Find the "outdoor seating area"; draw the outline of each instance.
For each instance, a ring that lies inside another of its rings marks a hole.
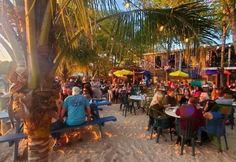
[[[151,162],[155,161],[162,162],[236,162],[236,130],[235,125],[236,89],[236,6],[233,0],[222,1],[216,0],[87,0],[0,0],[0,162],[11,161],[47,162],[51,161],[58,162]]]
[[[235,148],[231,142],[234,138],[235,134],[234,121],[235,98],[229,99],[218,98],[215,103],[218,109],[214,108],[213,112],[213,119],[203,118],[199,119],[197,118],[181,117],[183,112],[177,113],[187,102],[183,102],[182,100],[190,96],[195,96],[193,94],[186,93],[186,90],[179,90],[182,86],[177,86],[176,82],[174,83],[177,88],[173,89],[167,86],[164,91],[161,87],[163,83],[159,82],[155,87],[152,86],[146,89],[138,90],[138,93],[134,93],[137,89],[137,85],[130,89],[133,94],[129,93],[129,89],[125,89],[123,85],[119,94],[117,104],[115,100],[109,101],[104,98],[94,98],[90,101],[90,105],[92,112],[93,120],[79,125],[63,127],[51,130],[52,135],[72,132],[80,128],[97,125],[95,138],[104,137],[102,140],[106,141],[110,138],[116,138],[116,134],[119,132],[120,122],[122,123],[122,127],[128,126],[129,122],[138,124],[138,125],[142,123],[142,131],[138,132],[142,135],[142,140],[147,141],[142,144],[147,145],[158,143],[156,147],[162,145],[161,147],[171,144],[173,148],[178,148],[176,154],[181,155],[188,154],[192,156],[196,156],[201,159],[204,153],[199,153],[199,150],[209,148],[213,153],[224,152],[232,152]],[[27,139],[27,135],[22,132],[15,133],[10,133],[0,137],[0,143],[9,143],[11,147],[8,148],[13,151],[13,156],[15,159],[19,158],[18,151],[19,147],[23,147],[20,141]],[[213,126],[216,132],[207,133],[207,128],[202,127],[200,130],[201,137],[199,140],[199,130],[194,129],[196,124],[203,122],[199,120],[205,120],[206,123],[213,123]],[[208,98],[203,98],[201,94],[200,95],[199,110],[209,112],[202,103],[207,103],[203,101],[213,101]],[[1,112],[0,115],[2,122],[9,120],[9,116],[7,112]],[[185,128],[180,127],[183,119],[186,123]],[[90,141],[91,140],[96,143],[96,141],[93,141],[93,136],[86,140]],[[119,135],[119,138],[128,138],[124,135]],[[68,146],[64,145],[61,149],[68,149]],[[133,128],[130,128],[129,133],[133,133]],[[112,121],[117,123],[112,124],[106,124]],[[135,135],[133,139],[138,138],[139,135]],[[160,109],[162,104],[166,105]],[[183,85],[186,89],[189,86]],[[153,121],[150,123],[151,116]],[[106,132],[110,130],[110,134]],[[187,145],[191,146],[190,149]],[[220,115],[220,118],[216,117]],[[201,93],[204,94],[203,90]],[[173,98],[175,102],[172,101]]]

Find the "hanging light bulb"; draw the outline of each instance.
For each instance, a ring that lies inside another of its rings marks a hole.
[[[186,37],[185,42],[188,43],[189,41],[188,37],[187,39]]]
[[[159,30],[160,32],[163,31],[164,27],[163,25],[161,26],[160,26]]]
[[[129,9],[130,8],[130,4],[129,1],[126,1],[124,5],[126,9]]]

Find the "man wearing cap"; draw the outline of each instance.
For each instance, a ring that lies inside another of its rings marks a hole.
[[[67,97],[64,101],[63,106],[63,108],[61,114],[62,119],[67,111],[68,115],[66,119],[66,124],[70,126],[75,125],[79,125],[86,121],[86,114],[87,116],[87,120],[90,120],[91,118],[91,111],[89,102],[84,96],[80,95],[80,91],[81,91],[79,87],[73,87],[72,90],[72,95]]]

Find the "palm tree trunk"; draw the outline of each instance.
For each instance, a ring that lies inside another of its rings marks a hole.
[[[35,16],[35,6],[31,6],[35,4],[33,4],[33,0],[25,0],[25,13],[26,33],[27,50],[28,64],[28,83],[29,83],[28,87],[32,89],[36,89],[39,84],[38,82],[39,80],[39,70],[37,60],[37,55],[36,36],[36,30],[35,21],[36,17]]]
[[[46,59],[47,55],[44,51],[48,52],[48,36],[50,32],[51,16],[50,5],[53,1],[48,1],[48,5],[45,6],[46,9],[42,8],[38,4],[34,4],[34,0],[25,0],[25,11],[26,35],[26,39],[28,59],[28,88],[32,89],[34,94],[31,98],[32,104],[28,106],[29,112],[30,112],[29,116],[25,121],[25,132],[27,132],[28,138],[28,161],[39,161],[46,162],[48,161],[49,151],[50,127],[49,129],[50,121],[50,117],[48,117],[48,108],[50,104],[48,98],[50,98],[49,91],[44,91],[38,89],[44,84],[42,79],[46,79],[45,71],[50,72],[50,66],[46,65],[49,63]],[[36,7],[42,9],[41,15],[35,15],[35,11]],[[41,29],[38,27],[36,27],[36,22],[41,24]],[[37,46],[36,38],[40,38]],[[36,21],[40,19],[41,21]],[[48,100],[46,103],[46,99]],[[45,107],[47,110],[46,112]]]
[[[28,138],[28,161],[31,162],[39,161],[42,162],[46,162],[48,161],[48,157],[49,147],[48,148],[49,142],[49,138],[35,139],[30,138],[29,140]]]
[[[233,38],[233,41],[234,51],[236,54],[236,20],[235,9],[236,8],[232,7],[231,7],[230,11],[231,9],[230,16],[231,30]]]
[[[220,87],[223,87],[224,85],[224,60],[225,48],[226,36],[227,28],[225,20],[225,18],[223,18],[222,23],[222,40],[221,55],[221,60],[220,75]]]

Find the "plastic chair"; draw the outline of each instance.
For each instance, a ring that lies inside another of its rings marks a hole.
[[[219,152],[222,152],[221,138],[223,135],[225,141],[226,149],[227,150],[229,149],[228,146],[226,134],[225,124],[225,120],[224,115],[222,116],[223,115],[219,112],[211,112],[213,115],[213,119],[207,121],[207,125],[204,127],[202,127],[198,130],[200,130],[199,136],[201,137],[202,130],[203,131],[204,131],[209,135],[217,138],[218,148]]]
[[[222,104],[217,104],[220,108],[221,115],[222,113],[224,116],[224,120],[227,121],[228,119],[230,126],[231,124],[231,129],[233,129],[235,124],[234,121],[234,113],[235,111],[232,105]]]
[[[122,93],[120,96],[120,103],[121,101],[120,106],[120,110],[122,110],[122,114],[126,117],[127,113],[130,109],[129,101],[128,98],[127,94],[123,93],[125,94]]]
[[[150,139],[152,139],[152,138],[154,131],[155,130],[157,134],[156,141],[158,144],[159,142],[160,138],[160,134],[161,136],[162,134],[163,129],[169,129],[170,136],[171,142],[172,140],[172,128],[174,127],[173,122],[171,119],[172,118],[159,116],[158,117],[154,119],[154,123],[152,127]]]
[[[144,102],[143,107],[143,108],[146,114],[147,115],[148,115],[150,110],[149,109],[152,98],[148,97],[147,96]]]
[[[179,120],[184,120],[185,124],[185,128],[181,128],[181,124],[179,128],[180,129],[179,131],[179,135],[181,138],[181,155],[183,155],[184,144],[188,141],[190,141],[192,146],[192,155],[195,156],[195,139],[197,135],[197,129],[194,128],[195,125],[196,124],[194,123],[199,121],[199,119],[189,118],[182,118]]]
[[[228,144],[226,134],[225,124],[225,120],[223,119],[217,119],[219,120],[215,121],[215,124],[218,126],[217,129],[216,133],[212,135],[215,136],[217,138],[218,146],[219,153],[220,152],[222,152],[221,138],[223,135],[226,147],[226,150],[230,149],[228,148]]]

